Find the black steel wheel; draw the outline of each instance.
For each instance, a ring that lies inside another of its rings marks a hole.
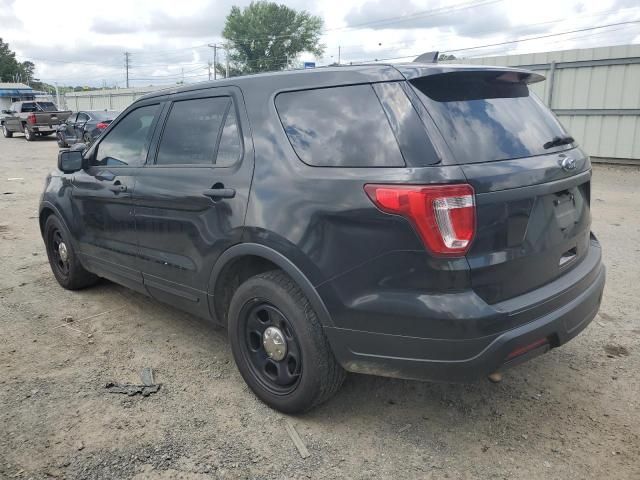
[[[85,269],[81,264],[71,241],[71,235],[62,222],[55,215],[50,215],[47,219],[44,226],[43,233],[47,254],[52,271],[59,284],[66,289],[73,290],[84,288],[94,284],[100,279]]]
[[[265,389],[276,395],[289,393],[294,390],[299,382],[302,371],[302,357],[297,339],[291,323],[279,309],[264,299],[256,299],[244,305],[241,314],[245,333],[242,345],[242,353],[257,379]]]
[[[229,307],[229,335],[233,355],[239,370],[248,386],[266,404],[285,413],[298,413],[306,411],[324,402],[337,392],[345,377],[345,372],[336,360],[315,311],[302,291],[287,274],[279,270],[273,270],[253,276],[240,285],[234,294]]]
[[[50,250],[52,254],[52,259],[51,266],[55,269],[57,274],[63,278],[68,278],[70,270],[69,255],[69,251],[60,231],[58,228],[53,228],[49,233]]]

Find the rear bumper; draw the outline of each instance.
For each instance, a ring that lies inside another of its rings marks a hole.
[[[465,318],[451,318],[452,326],[459,334],[438,338],[364,331],[332,326],[325,327],[325,331],[332,346],[337,359],[347,371],[402,378],[450,382],[468,382],[514,365],[565,343],[580,333],[598,313],[605,281],[605,267],[601,262],[600,245],[593,239],[589,254],[580,267],[537,290],[495,305],[482,305],[476,318],[469,318],[468,292],[461,292],[459,301],[463,303]],[[465,333],[471,323],[476,331],[485,324],[490,334],[470,337]],[[539,344],[536,348],[514,358],[514,353],[534,343]],[[496,322],[504,322],[505,328],[501,331],[494,331]],[[448,298],[447,306],[455,306],[455,300]],[[487,308],[495,313],[487,316]],[[388,322],[395,322],[391,316]],[[424,321],[429,326],[429,318]]]

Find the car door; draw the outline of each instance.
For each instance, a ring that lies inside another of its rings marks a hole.
[[[132,195],[134,191],[136,175],[146,160],[154,130],[161,108],[160,103],[149,103],[134,107],[118,121],[105,137],[87,152],[85,169],[73,176],[73,197],[76,217],[79,224],[79,242],[80,252],[89,269],[100,275],[139,291],[144,291],[141,274],[137,262],[137,244]]]
[[[240,240],[253,172],[253,147],[249,133],[248,122],[240,90],[232,87],[221,87],[173,97],[167,106],[154,143],[156,155],[139,173],[134,194],[136,226],[138,236],[141,270],[147,291],[154,297],[205,318],[209,317],[208,284],[215,260],[227,248]]]
[[[75,130],[75,126],[76,120],[78,113],[72,113],[67,119],[64,124],[60,127],[60,131],[62,135],[64,140],[70,145],[76,142]]]
[[[4,122],[8,129],[13,132],[22,130],[21,123],[21,119],[19,115],[21,108],[21,103],[13,103],[10,109],[13,113],[5,118]]]
[[[85,112],[79,112],[74,127],[74,135],[78,142],[84,142],[84,136],[85,126],[90,119],[89,115]]]

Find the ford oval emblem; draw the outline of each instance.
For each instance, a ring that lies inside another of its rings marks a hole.
[[[564,171],[570,171],[575,169],[576,167],[576,161],[573,157],[566,156],[565,157],[561,159],[560,165]]]

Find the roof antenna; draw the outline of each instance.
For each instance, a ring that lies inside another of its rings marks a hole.
[[[420,55],[413,60],[414,63],[437,63],[439,52],[437,51],[430,51],[432,52],[427,52]]]

